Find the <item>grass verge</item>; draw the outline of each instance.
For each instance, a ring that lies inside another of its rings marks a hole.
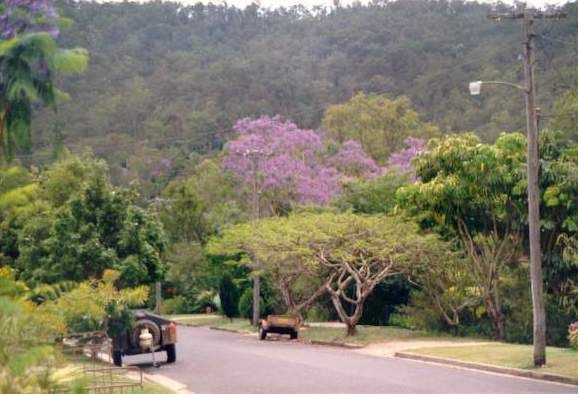
[[[480,363],[513,368],[532,370],[539,372],[556,374],[578,378],[578,351],[570,349],[547,347],[547,366],[540,368],[533,368],[532,359],[533,350],[531,345],[523,345],[495,343],[473,347],[469,346],[413,349],[404,352],[409,353],[439,357],[462,361]]]
[[[363,346],[373,343],[392,341],[398,341],[418,339],[429,339],[434,340],[439,339],[455,341],[471,341],[471,338],[458,338],[449,336],[443,336],[439,334],[420,330],[412,330],[398,327],[388,326],[363,326],[361,325],[357,327],[357,335],[348,337],[344,328],[328,327],[306,327],[300,331],[300,337],[305,340],[315,341],[330,342],[340,344]]]
[[[169,318],[174,320],[178,323],[185,325],[198,326],[207,326],[226,329],[241,332],[256,332],[256,329],[249,323],[248,319],[236,318],[231,319],[215,314],[200,314],[196,315],[178,315],[166,316]]]
[[[364,346],[369,344],[378,342],[420,339],[439,339],[455,341],[471,341],[473,338],[458,338],[447,335],[447,336],[420,330],[411,330],[397,327],[387,326],[358,326],[358,332],[356,336],[347,338],[345,328],[341,327],[305,327],[300,330],[299,337],[305,341],[311,341],[328,342],[343,345],[349,345]],[[256,332],[256,328],[252,327],[247,319],[235,318],[231,320],[222,316],[213,314],[201,314],[197,315],[174,315],[168,317],[182,324],[197,326],[207,326],[231,330],[245,333]]]

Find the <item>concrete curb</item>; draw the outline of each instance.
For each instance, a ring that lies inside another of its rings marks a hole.
[[[205,325],[194,323],[180,322],[176,320],[175,319],[175,323],[178,325],[193,327],[201,327],[205,326]]]
[[[335,347],[351,349],[359,349],[364,347],[365,346],[352,344],[351,344],[327,341],[309,340],[301,340],[302,343],[306,344],[317,345]]]
[[[256,332],[241,331],[233,329],[217,327],[215,326],[209,326],[209,329],[214,330],[227,332],[239,334],[250,335],[256,335]]]
[[[154,375],[143,373],[143,379],[148,381],[159,385],[164,387],[177,393],[184,394],[194,394],[192,391],[188,390],[187,386],[175,380],[166,377],[162,375]]]
[[[393,356],[400,358],[426,362],[456,366],[465,368],[510,375],[515,376],[553,382],[574,385],[578,385],[578,378],[570,377],[556,374],[539,372],[514,368],[498,366],[480,363],[461,361],[453,359],[402,352],[396,352]]]

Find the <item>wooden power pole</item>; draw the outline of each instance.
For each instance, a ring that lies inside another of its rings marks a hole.
[[[243,154],[251,160],[252,165],[253,179],[251,187],[251,210],[252,212],[251,219],[253,223],[260,218],[260,191],[258,185],[258,168],[257,161],[259,156],[263,154],[262,150],[255,149],[257,150],[248,150]],[[259,325],[261,311],[260,310],[261,290],[260,271],[253,269],[252,308],[252,323],[255,327]],[[259,267],[258,261],[253,261],[253,264]]]
[[[533,24],[535,19],[559,19],[565,17],[564,13],[556,11],[541,11],[525,7],[522,9],[507,13],[489,13],[488,18],[499,21],[506,19],[521,19],[523,23],[523,29],[525,37],[524,50],[525,99],[526,109],[527,137],[527,180],[530,261],[530,274],[533,314],[533,357],[535,366],[543,366],[546,362],[546,318],[543,294],[543,280],[540,238],[540,219],[539,206],[540,202],[539,179],[539,167],[538,126],[535,97],[534,64],[535,65]]]

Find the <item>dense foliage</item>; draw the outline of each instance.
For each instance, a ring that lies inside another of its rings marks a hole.
[[[35,178],[12,167],[1,171],[4,178],[13,179],[0,194],[0,201],[4,208],[0,216],[0,233],[2,237],[2,256],[6,263],[17,268],[19,277],[33,283],[52,283],[64,280],[80,280],[99,277],[106,268],[117,268],[122,274],[121,281],[126,285],[150,283],[163,277],[165,271],[160,255],[165,247],[164,233],[156,219],[134,203],[134,193],[110,185],[104,163],[94,159],[73,157],[54,165],[40,176]]]
[[[342,319],[353,336],[357,324],[397,324],[523,342],[531,341],[531,311],[529,299],[525,151],[522,98],[500,89],[472,98],[465,88],[471,79],[520,81],[519,30],[512,24],[491,25],[485,18],[489,5],[458,1],[397,0],[311,10],[300,7],[273,10],[197,4],[57,1],[59,11],[77,23],[59,18],[51,1],[9,0],[0,7],[0,141],[13,165],[0,167],[0,274],[0,311],[2,328],[15,333],[34,354],[46,341],[27,320],[51,318],[50,333],[107,328],[111,334],[130,322],[129,306],[145,302],[151,282],[162,280],[165,313],[191,313],[219,309],[228,317],[252,315],[252,284],[261,278],[261,315],[286,312],[303,317]],[[576,337],[568,328],[578,312],[578,159],[576,124],[577,97],[568,81],[576,70],[569,44],[576,28],[573,18],[551,24],[537,24],[539,102],[551,130],[541,131],[541,219],[549,343],[565,346]],[[81,71],[87,64],[84,50],[61,51],[59,47],[88,47],[93,59],[84,76],[59,79],[57,71]],[[56,83],[75,97],[56,112],[40,108],[36,102],[54,107],[60,96]],[[27,382],[24,371],[10,362],[0,368],[0,382],[5,375]],[[2,338],[0,358],[5,361],[18,344]],[[50,348],[38,358],[51,362]],[[572,15],[577,4],[568,4],[565,8]],[[110,316],[122,325],[108,325]]]
[[[333,105],[347,102],[359,92],[385,94],[390,100],[419,113],[421,120],[416,125],[414,113],[404,118],[411,128],[428,122],[437,126],[441,132],[474,131],[485,141],[492,141],[503,131],[521,130],[524,126],[522,95],[497,87],[478,97],[469,96],[467,82],[480,79],[520,81],[523,75],[518,56],[521,50],[519,26],[514,23],[495,24],[485,18],[490,5],[472,2],[404,0],[310,11],[302,7],[268,10],[253,5],[241,10],[230,6],[201,4],[184,6],[168,2],[117,2],[105,4],[64,0],[57,3],[62,14],[76,21],[71,29],[63,31],[58,40],[63,47],[85,47],[92,55],[89,67],[82,76],[67,78],[59,85],[75,99],[59,106],[59,112],[42,111],[35,125],[35,154],[22,158],[25,162],[38,163],[51,159],[55,136],[78,154],[86,145],[109,162],[114,182],[128,183],[138,177],[146,196],[158,194],[167,179],[187,171],[195,162],[194,151],[201,152],[220,148],[231,136],[231,127],[240,118],[280,114],[303,128],[315,128],[320,125],[326,109]],[[573,86],[575,17],[551,23],[537,23],[539,104],[547,122],[552,120],[554,102]],[[569,122],[568,111],[572,106],[568,103],[560,106],[561,120]],[[399,145],[375,147],[386,152],[398,149]],[[568,15],[576,15],[573,3],[566,8]],[[404,139],[396,136],[396,145]]]
[[[33,105],[39,102],[54,107],[58,99],[66,97],[64,93],[55,88],[54,81],[56,72],[75,73],[83,71],[87,64],[87,52],[79,48],[68,50],[58,48],[54,40],[59,34],[58,22],[63,22],[58,16],[50,0],[30,1],[9,0],[0,6],[0,146],[3,150],[3,159],[11,160],[16,150],[28,150],[31,145],[30,131],[32,120]]]

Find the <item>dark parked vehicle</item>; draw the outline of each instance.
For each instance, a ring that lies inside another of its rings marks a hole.
[[[149,350],[142,350],[139,338],[142,330],[147,329],[152,336],[153,349],[156,351],[166,351],[167,355],[167,363],[174,363],[176,360],[176,326],[175,322],[145,310],[133,310],[134,323],[130,329],[123,330],[121,334],[117,335],[112,338],[113,346],[113,361],[115,365],[122,366],[122,355],[135,355],[149,352]]]

